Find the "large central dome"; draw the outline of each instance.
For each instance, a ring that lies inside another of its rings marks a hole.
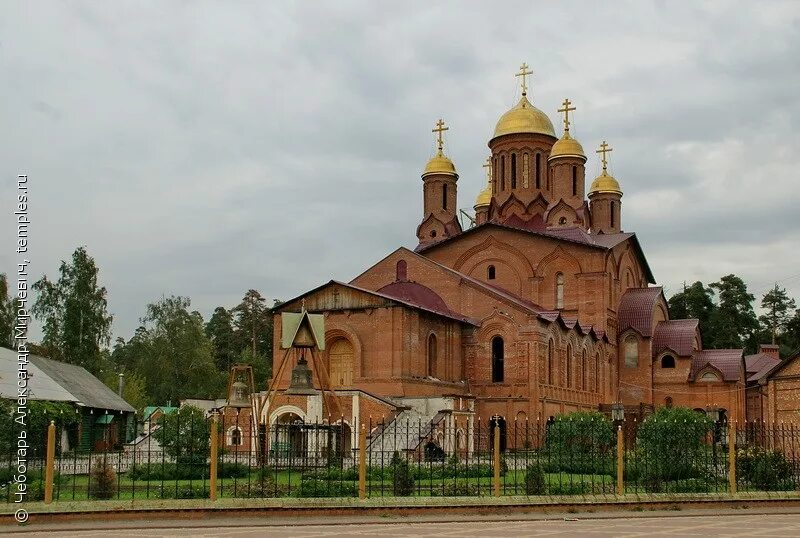
[[[522,133],[543,134],[555,137],[555,133],[553,125],[545,113],[532,105],[524,94],[518,104],[513,108],[501,116],[496,126],[493,138],[509,134]]]

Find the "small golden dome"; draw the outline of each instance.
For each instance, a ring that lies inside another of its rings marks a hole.
[[[532,105],[524,94],[518,104],[513,108],[505,113],[501,117],[496,126],[493,138],[508,134],[523,133],[545,134],[555,137],[555,132],[552,123],[545,113]]]
[[[548,161],[558,157],[575,157],[582,158],[585,162],[586,158],[583,148],[578,141],[571,137],[568,131],[566,131],[563,137],[553,144]]]
[[[477,210],[478,208],[487,207],[490,205],[492,194],[491,186],[487,185],[478,195],[475,202],[474,208]]]
[[[617,180],[613,177],[607,174],[608,173],[604,170],[592,183],[588,195],[605,193],[621,195],[623,194]]]
[[[422,176],[433,174],[445,174],[457,176],[457,173],[453,162],[440,151],[435,156],[430,159],[426,165]]]

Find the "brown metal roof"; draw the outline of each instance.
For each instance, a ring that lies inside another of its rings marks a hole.
[[[782,361],[779,359],[769,355],[760,353],[745,356],[745,368],[747,376],[747,381],[757,381],[767,374]]]
[[[663,291],[661,287],[650,287],[646,288],[630,288],[622,295],[618,309],[618,332],[621,333],[631,328],[646,338],[653,336],[653,310],[660,297],[663,297]]]
[[[680,356],[685,357],[691,356],[694,350],[695,336],[700,322],[696,319],[684,319],[682,320],[670,320],[659,322],[656,326],[653,334],[652,351],[653,357],[668,349]]]
[[[709,365],[721,373],[724,381],[738,381],[741,376],[741,372],[743,357],[743,349],[713,349],[709,350],[696,351],[693,356],[689,380],[696,381],[697,374]]]

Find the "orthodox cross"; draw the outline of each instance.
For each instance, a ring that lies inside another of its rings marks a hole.
[[[563,101],[563,108],[557,110],[557,112],[564,112],[564,129],[565,133],[569,133],[569,127],[570,123],[569,118],[569,112],[577,110],[575,107],[569,107],[572,103],[568,98]]]
[[[490,184],[492,181],[492,167],[491,158],[487,157],[485,164],[483,166],[486,170],[487,179]]]
[[[521,77],[522,79],[521,85],[522,91],[522,95],[526,97],[527,91],[527,76],[533,74],[533,71],[529,69],[530,68],[524,61],[520,67],[520,72],[515,75],[517,77]]]
[[[437,134],[437,139],[438,149],[439,153],[442,153],[443,147],[443,132],[450,129],[446,127],[442,119],[439,119],[436,123],[436,127],[431,131]]]
[[[607,153],[614,151],[608,145],[606,141],[603,141],[601,145],[600,144],[600,149],[595,152],[602,155],[601,160],[603,167],[603,171],[605,174],[607,167]]]

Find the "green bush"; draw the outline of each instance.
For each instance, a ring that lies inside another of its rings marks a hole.
[[[240,463],[224,463],[220,462],[218,465],[217,474],[218,478],[245,478],[249,476],[251,472],[251,468],[248,465]]]
[[[607,474],[612,471],[614,455],[612,449],[615,444],[615,438],[612,424],[599,412],[575,412],[565,415],[557,416],[547,429],[544,454],[544,468],[549,472],[568,472],[586,474]]]
[[[138,465],[128,470],[127,475],[130,480],[139,481],[200,480],[209,478],[210,474],[208,465],[195,465],[168,463],[153,463]]]
[[[301,480],[300,486],[294,493],[299,497],[355,497],[357,493],[355,484],[351,482],[326,481],[317,479]]]
[[[544,471],[540,464],[532,464],[527,467],[525,472],[524,483],[525,491],[527,495],[541,495],[545,494],[547,489]]]
[[[704,439],[711,430],[712,422],[706,415],[687,408],[675,407],[662,407],[642,422],[637,435],[637,456],[638,478],[645,480],[649,484],[657,485],[664,481],[696,478],[701,475],[702,450],[704,445]]]
[[[393,470],[393,493],[397,496],[409,496],[413,493],[415,482],[411,472],[407,461],[400,456],[399,452],[395,451],[392,459],[391,466]]]
[[[0,468],[0,486],[2,486],[13,482],[13,478],[15,474],[15,470],[11,468]]]
[[[737,475],[742,479],[748,482],[754,487],[766,491],[774,490],[795,489],[789,480],[792,475],[792,465],[781,452],[768,450],[756,447],[737,450]]]

